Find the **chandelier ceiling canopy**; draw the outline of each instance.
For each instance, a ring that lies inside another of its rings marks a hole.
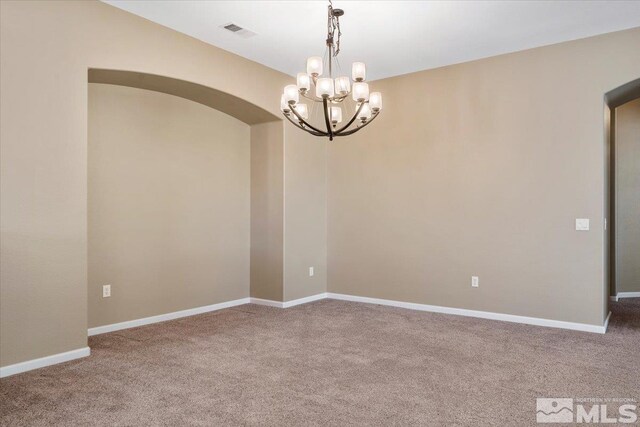
[[[325,57],[314,56],[307,59],[306,72],[297,73],[297,84],[287,85],[281,97],[281,110],[284,115],[293,125],[315,136],[328,137],[331,142],[334,137],[351,135],[368,125],[379,115],[382,108],[382,96],[380,92],[370,92],[368,83],[366,83],[366,65],[361,62],[353,62],[351,72],[351,79],[341,73],[337,57],[340,52],[340,42],[341,32],[339,18],[344,15],[344,10],[334,8],[329,0],[328,11],[326,49]],[[318,115],[322,117],[323,124],[311,125],[310,118]]]

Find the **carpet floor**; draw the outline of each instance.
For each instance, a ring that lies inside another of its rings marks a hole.
[[[207,314],[91,337],[89,341],[91,357],[0,379],[0,426],[27,426],[268,425],[399,425],[520,426],[535,425],[536,397],[640,398],[640,299],[631,299],[612,304],[613,313],[607,335],[577,332],[333,300],[323,300],[283,310],[255,305],[246,305]]]

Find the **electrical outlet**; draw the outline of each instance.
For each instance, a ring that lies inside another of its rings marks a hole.
[[[471,281],[471,286],[474,287],[479,287],[479,277],[477,276],[472,276]]]
[[[309,267],[309,276],[312,277],[314,276],[314,267]]]
[[[104,285],[102,289],[103,290],[102,294],[103,298],[110,297],[111,295],[111,285]]]

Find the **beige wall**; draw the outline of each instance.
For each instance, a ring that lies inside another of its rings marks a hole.
[[[286,301],[326,292],[327,286],[326,263],[327,251],[326,160],[328,141],[323,138],[318,138],[302,132],[287,123],[284,132],[292,137],[287,138],[284,163],[285,179],[285,235],[284,250],[285,254],[284,277],[285,288],[284,299]],[[309,267],[314,267],[314,277],[309,277]]]
[[[283,125],[279,122],[255,125],[251,127],[251,264],[250,269],[251,293],[252,297],[279,301],[283,301],[283,289],[284,283],[283,274],[284,252],[283,247],[284,229],[284,147],[282,143]]]
[[[615,111],[615,156],[616,162],[615,171],[616,235],[616,275],[616,292],[640,292],[640,98],[617,107]]]
[[[252,104],[277,116],[281,91],[293,78],[110,6],[96,1],[1,1],[0,6],[0,114],[1,168],[0,235],[1,239],[0,316],[0,367],[83,347],[87,345],[87,273],[87,76],[89,68],[132,71],[169,77],[215,89]],[[300,134],[282,134],[281,144],[301,138]],[[236,117],[251,124],[252,118]],[[310,218],[310,226],[315,228],[315,218]],[[283,244],[277,250],[284,254]],[[288,264],[283,254],[282,265]]]
[[[341,293],[601,325],[606,317],[603,218],[605,204],[603,94],[639,76],[640,68],[640,28],[377,81],[374,87],[385,95],[385,109],[378,121],[349,140],[329,145],[328,178],[328,291]],[[591,218],[591,232],[575,232],[575,218]],[[471,275],[480,276],[480,288],[470,287]]]
[[[287,123],[283,130],[287,134],[285,145],[280,144],[283,128],[281,123],[265,123],[251,127],[252,142],[251,151],[251,297],[282,301],[288,301],[325,292],[327,288],[326,242],[327,236],[326,201],[326,160],[327,148],[326,141],[300,132]],[[309,277],[309,267],[314,267],[314,277]]]
[[[250,169],[249,126],[230,116],[195,102],[156,92],[114,85],[89,84],[88,210],[88,303],[89,328],[247,297],[249,292]],[[102,285],[111,284],[112,297],[102,298]]]

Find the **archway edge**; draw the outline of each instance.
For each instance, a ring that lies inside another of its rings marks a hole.
[[[630,101],[637,98],[640,98],[640,78],[638,78],[620,86],[610,91],[605,94],[605,101],[608,106],[613,109]]]
[[[609,220],[609,226],[604,229],[605,248],[603,252],[605,267],[605,304],[608,304],[609,296],[616,298],[617,293],[616,262],[616,181],[615,177],[616,167],[615,132],[616,110],[620,106],[640,97],[640,77],[619,86],[605,93],[604,97],[605,117],[604,131],[605,149],[606,154],[605,159],[605,215]]]
[[[210,107],[227,114],[249,125],[283,120],[266,110],[246,100],[217,89],[180,79],[143,72],[95,68],[90,68],[88,72],[88,83],[96,83],[118,85],[154,91],[181,97]]]

